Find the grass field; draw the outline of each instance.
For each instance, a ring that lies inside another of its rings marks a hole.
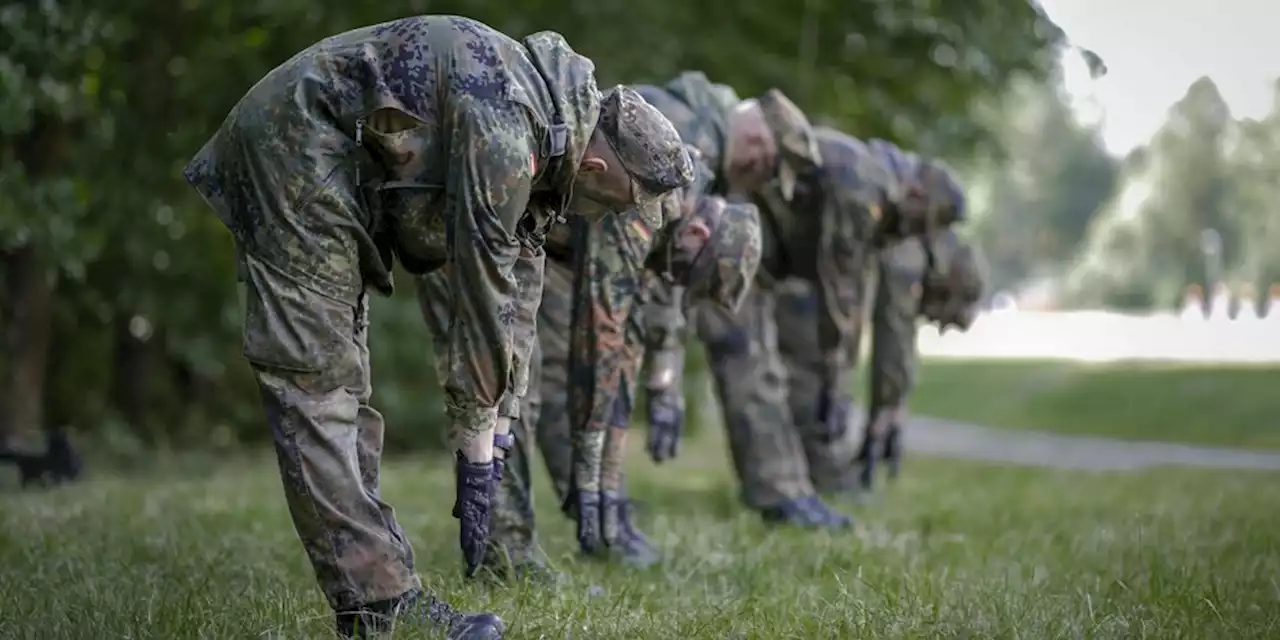
[[[1280,448],[1280,367],[1239,365],[1095,364],[1042,361],[938,360],[924,360],[910,405],[915,413],[970,422],[986,426],[1042,430],[1069,434],[1096,435],[1138,440],[1161,440],[1213,445],[1256,448]]]
[[[721,443],[711,436],[691,445],[673,468],[632,460],[634,493],[646,506],[640,519],[668,554],[664,566],[643,572],[575,559],[569,523],[541,501],[542,544],[569,581],[557,594],[526,586],[488,587],[461,579],[455,521],[448,517],[453,484],[442,459],[389,463],[383,487],[415,544],[424,581],[467,608],[495,610],[509,622],[509,638],[1137,638],[1262,638],[1280,635],[1280,475],[1175,470],[1109,475],[986,466],[913,458],[903,480],[876,506],[858,510],[859,528],[846,536],[771,530],[738,509]],[[327,637],[332,623],[289,525],[271,461],[232,461],[221,471],[198,472],[199,465],[148,477],[102,478],[51,492],[0,495],[0,638],[184,638]],[[429,637],[404,627],[397,637]]]

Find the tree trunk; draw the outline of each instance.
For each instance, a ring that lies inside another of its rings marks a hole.
[[[21,435],[39,430],[43,425],[43,398],[52,334],[53,290],[33,248],[26,245],[0,256],[4,268],[6,294],[5,298],[3,348],[7,366],[0,381],[0,444],[11,444]]]
[[[131,327],[133,316],[128,313],[117,313],[114,323],[115,342],[113,370],[113,403],[122,416],[138,436],[148,439],[153,435],[148,430],[149,398],[150,349],[147,340],[150,335],[135,336]]]

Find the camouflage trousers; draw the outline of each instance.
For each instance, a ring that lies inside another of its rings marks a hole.
[[[854,459],[857,453],[860,437],[856,429],[850,427],[843,438],[828,443],[823,436],[824,429],[818,405],[822,389],[819,371],[822,356],[816,330],[819,306],[816,294],[808,281],[789,279],[776,286],[776,318],[779,348],[789,381],[788,399],[801,439],[803,460],[792,462],[792,466],[806,466],[812,485],[821,493],[837,492],[850,488],[855,480]]]
[[[855,460],[867,435],[882,444],[889,430],[898,427],[906,417],[906,399],[914,385],[917,359],[916,348],[916,296],[911,287],[912,282],[880,261],[870,269],[875,292],[865,306],[870,308],[871,341],[869,392],[865,403],[866,415],[861,429],[850,428],[843,439],[828,443],[823,438],[816,405],[819,392],[818,365],[821,356],[815,330],[818,305],[816,294],[809,283],[790,279],[777,288],[777,316],[779,343],[791,382],[790,402],[802,435],[804,453],[813,484],[822,493],[837,492],[852,488],[856,478]],[[860,329],[852,342],[860,347],[862,335]],[[851,358],[850,366],[855,366],[856,351]],[[859,329],[866,323],[858,322]]]
[[[753,509],[765,509],[814,494],[803,439],[795,415],[806,416],[800,423],[812,422],[807,417],[816,414],[817,398],[793,394],[789,372],[780,349],[779,328],[776,315],[776,293],[756,288],[749,293],[736,314],[706,304],[697,307],[694,322],[697,333],[707,350],[718,397],[726,423],[733,464],[740,481],[743,501]]]
[[[244,355],[252,365],[271,432],[286,499],[293,523],[329,604],[338,611],[392,598],[419,587],[411,545],[397,522],[394,511],[379,495],[379,468],[384,436],[384,420],[370,404],[372,391],[367,337],[368,321],[368,293],[343,301],[301,283],[302,279],[265,260],[244,253],[240,257],[241,277],[245,285]]]
[[[495,550],[507,557],[490,556],[487,563],[509,562],[513,565],[536,558],[539,553],[536,537],[531,462],[535,442],[550,475],[558,505],[563,502],[570,483],[573,455],[568,416],[568,378],[569,336],[572,308],[572,270],[557,261],[548,260],[545,269],[543,295],[537,318],[538,341],[531,355],[528,392],[522,400],[519,419],[511,426],[515,444],[507,459],[507,470],[496,493],[492,538]],[[430,274],[414,279],[424,319],[439,348],[448,325],[448,281],[440,274]]]

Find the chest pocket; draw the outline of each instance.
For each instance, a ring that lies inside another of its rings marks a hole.
[[[398,109],[382,107],[357,123],[357,143],[367,145],[383,168],[383,175],[369,183],[374,232],[391,244],[401,262],[411,273],[419,274],[437,270],[447,262],[449,238],[444,198],[444,175],[438,124],[424,121]]]

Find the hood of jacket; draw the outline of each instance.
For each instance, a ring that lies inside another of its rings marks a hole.
[[[566,203],[599,117],[601,97],[594,74],[594,64],[590,59],[576,53],[561,34],[551,31],[542,31],[527,37],[522,41],[546,86],[552,104],[545,105],[551,128],[551,156],[563,154],[550,177],[551,183],[564,195]]]

